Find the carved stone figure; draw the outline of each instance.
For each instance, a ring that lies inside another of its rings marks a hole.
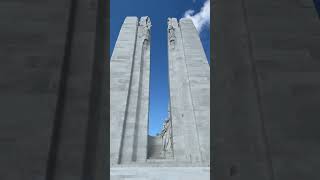
[[[171,154],[172,152],[172,131],[170,118],[167,118],[163,124],[163,128],[161,133],[160,134],[160,135],[162,139],[162,152],[164,157]]]
[[[150,33],[151,26],[151,22],[149,17],[144,17],[146,18],[141,18],[139,22],[139,25],[142,29],[142,31],[140,35],[143,37],[143,41],[147,40],[148,41],[149,41]]]
[[[170,48],[174,49],[175,47],[175,38],[176,40],[175,34],[175,30],[172,24],[172,19],[170,18],[168,18],[168,34],[169,38]]]
[[[178,21],[175,17],[167,19],[168,23],[167,31],[168,65],[169,94],[168,115],[163,124],[163,127],[156,136],[148,134],[150,107],[150,72],[152,72],[150,65],[150,52],[152,36],[151,31],[151,19],[146,16],[139,19],[136,17],[127,17],[122,27],[111,58],[110,79],[110,114],[112,114],[110,122],[111,127],[110,131],[110,157],[112,166],[119,166],[149,164],[156,165],[159,163],[166,165],[184,164],[188,165],[193,163],[208,166],[210,157],[209,151],[210,147],[208,133],[209,135],[210,116],[209,111],[210,103],[209,99],[210,77],[210,69],[200,41],[199,35],[190,19],[183,18]]]

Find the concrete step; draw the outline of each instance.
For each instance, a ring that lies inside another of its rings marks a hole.
[[[208,167],[122,167],[120,168],[111,168],[110,171],[110,179],[113,180],[209,180],[210,178],[210,168]]]

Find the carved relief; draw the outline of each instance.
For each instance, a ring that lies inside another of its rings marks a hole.
[[[170,109],[170,105],[169,104],[168,111],[169,118],[167,118],[163,124],[163,128],[161,134],[160,132],[160,136],[162,140],[162,155],[164,158],[169,157],[173,157],[173,147],[172,134],[171,117]]]
[[[176,40],[175,33],[175,28],[173,27],[173,23],[171,18],[168,18],[168,37],[171,50],[172,49],[176,48],[175,47],[175,38]]]
[[[143,37],[143,41],[149,41],[150,36],[151,22],[149,17],[142,17],[139,22],[139,28],[143,28],[142,29],[140,36],[141,37]]]

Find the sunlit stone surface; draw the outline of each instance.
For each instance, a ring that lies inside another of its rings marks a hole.
[[[170,101],[168,108],[168,117],[164,122],[162,132],[157,136],[148,136],[149,93],[151,24],[150,18],[146,17],[127,17],[122,26],[111,59],[110,76],[111,74],[110,84],[111,132],[110,141],[111,179],[115,180],[126,179],[145,179],[152,180],[165,178],[169,180],[184,179],[199,179],[204,180],[209,179],[210,157],[210,134],[209,130],[210,124],[210,69],[198,33],[191,20],[182,18],[179,23],[176,18],[168,18],[168,38]]]

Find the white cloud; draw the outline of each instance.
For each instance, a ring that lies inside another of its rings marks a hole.
[[[185,12],[184,15],[185,18],[190,18],[193,22],[195,26],[199,33],[203,30],[204,27],[210,25],[210,0],[207,0],[204,4],[199,13],[194,14],[195,12],[194,10],[190,9]]]

